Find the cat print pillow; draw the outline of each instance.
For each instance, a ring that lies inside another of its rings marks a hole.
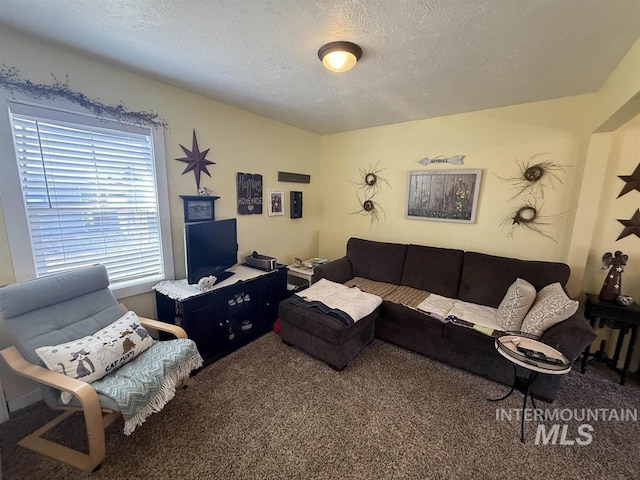
[[[50,370],[90,383],[101,378],[125,364],[150,347],[154,341],[145,328],[141,326],[138,316],[130,310],[119,319],[108,326],[91,335],[69,342],[54,346],[43,346],[36,349],[36,353]],[[68,403],[72,396],[67,393],[63,393],[62,398],[64,403]]]

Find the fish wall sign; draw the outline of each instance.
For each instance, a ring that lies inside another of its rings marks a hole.
[[[465,158],[465,155],[458,155],[450,157],[446,157],[441,155],[433,158],[425,157],[417,162],[423,165],[427,165],[433,163],[447,163],[459,165],[464,163],[463,159]]]

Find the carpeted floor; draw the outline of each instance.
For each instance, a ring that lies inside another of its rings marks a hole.
[[[122,419],[107,428],[107,457],[101,469],[92,474],[85,474],[16,446],[17,440],[53,416],[43,404],[37,404],[12,414],[12,419],[0,426],[2,470],[5,480],[18,479],[376,479],[412,478],[419,479],[627,479],[638,478],[640,467],[640,421],[568,421],[566,439],[587,438],[577,434],[580,423],[589,423],[593,428],[590,445],[535,444],[538,421],[527,422],[527,443],[519,443],[519,420],[497,419],[497,409],[513,412],[521,407],[522,395],[517,392],[499,404],[486,401],[507,391],[505,387],[376,339],[340,374],[296,349],[283,345],[276,334],[271,333],[194,375],[189,387],[127,438],[122,432]],[[546,409],[563,408],[567,412],[601,409],[635,409],[640,407],[640,385],[632,378],[624,388],[616,383],[616,374],[601,366],[593,365],[586,375],[571,371],[555,404],[539,404]],[[59,428],[55,435],[69,437],[82,430],[82,419],[75,420]],[[545,428],[550,431],[553,422],[547,422]]]

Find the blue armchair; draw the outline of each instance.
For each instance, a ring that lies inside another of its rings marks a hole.
[[[47,367],[41,355],[45,345],[51,352],[71,341],[83,340],[103,331],[123,317],[124,311],[109,289],[107,269],[102,264],[72,270],[50,276],[6,286],[0,289],[0,313],[4,319],[5,329],[12,341],[12,346],[0,351],[0,355],[15,372],[41,384],[43,399],[53,409],[64,410],[62,414],[20,441],[19,445],[86,471],[93,471],[105,459],[105,441],[104,428],[121,415],[125,418],[125,434],[129,426],[129,433],[160,405],[173,398],[175,389],[188,380],[191,370],[203,364],[194,342],[188,340],[183,328],[161,322],[134,316],[138,322],[125,327],[127,335],[137,332],[140,338],[146,335],[146,329],[135,328],[141,326],[172,333],[177,339],[160,342],[151,341],[151,345],[133,359],[127,354],[126,365],[109,368],[104,378],[88,383],[80,378],[96,368],[90,357],[92,348],[83,349],[84,361],[81,369],[63,369],[64,374]],[[83,412],[88,440],[88,454],[43,438],[46,432],[78,411]],[[145,382],[144,392],[130,392],[129,387],[140,383],[140,379]],[[151,398],[155,407],[145,409],[141,404]],[[71,400],[65,403],[63,392]],[[138,395],[132,400],[127,396]]]

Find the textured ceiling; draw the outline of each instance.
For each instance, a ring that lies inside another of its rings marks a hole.
[[[143,74],[304,129],[324,134],[597,91],[640,34],[640,0],[271,0],[0,0],[0,23],[101,58]],[[316,55],[320,45],[333,40],[348,40],[360,44],[365,54],[353,70],[339,75],[325,70]]]

